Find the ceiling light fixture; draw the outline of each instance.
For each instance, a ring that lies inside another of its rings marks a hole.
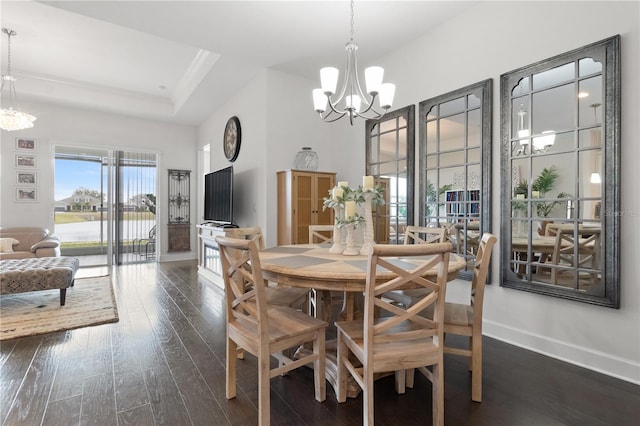
[[[11,37],[17,35],[15,31],[6,28],[2,28],[2,32],[8,36],[8,52],[7,73],[2,76],[2,84],[0,89],[0,93],[4,93],[5,85],[8,86],[8,92],[9,108],[2,108],[0,111],[0,128],[9,131],[19,130],[33,127],[36,117],[32,115],[14,109],[14,99],[17,100],[15,85],[15,79],[11,74]]]
[[[530,139],[531,133],[528,127],[526,116],[526,111],[522,102],[521,102],[518,114],[518,121],[517,132],[521,148],[518,152],[518,155],[537,154],[547,152],[555,144],[556,132],[552,130],[543,131],[540,136],[535,136]]]
[[[351,0],[351,22],[350,41],[344,46],[347,53],[347,67],[342,86],[336,98],[332,98],[336,93],[339,74],[339,69],[332,67],[325,67],[320,70],[321,84],[322,88],[313,90],[314,109],[324,121],[333,122],[347,115],[352,126],[354,118],[359,116],[366,119],[377,119],[382,117],[392,105],[395,89],[395,85],[391,83],[383,83],[384,68],[377,66],[373,66],[365,69],[365,80],[368,98],[363,91],[359,83],[356,54],[358,47],[354,40],[354,1]],[[378,96],[381,112],[374,107],[374,102]],[[327,103],[329,107],[327,112]]]

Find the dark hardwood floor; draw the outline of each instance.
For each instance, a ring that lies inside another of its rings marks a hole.
[[[238,367],[238,398],[228,401],[225,397],[225,340],[223,294],[198,279],[194,262],[131,265],[115,268],[113,278],[120,319],[117,323],[0,342],[0,412],[2,425],[227,425],[251,425],[257,422],[257,369],[255,359],[248,354]],[[445,422],[449,425],[638,425],[640,417],[640,387],[484,337],[484,399],[481,404],[470,401],[470,378],[466,360],[446,355],[445,362]],[[310,369],[303,368],[271,380],[272,423],[279,425],[360,425],[362,420],[362,397],[338,405],[329,386],[325,403],[316,403],[313,397],[313,378]],[[403,395],[395,395],[392,376],[377,381],[375,391],[375,420],[378,425],[429,425],[431,421],[430,385],[424,377],[417,375],[415,387]]]

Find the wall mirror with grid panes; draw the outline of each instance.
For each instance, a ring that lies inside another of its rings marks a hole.
[[[461,278],[470,279],[480,239],[483,233],[489,231],[492,115],[492,81],[489,79],[422,102],[419,106],[419,165],[420,169],[419,202],[420,225],[430,227],[444,227],[453,246],[453,252],[467,258],[467,266],[460,273]]]
[[[502,140],[501,181],[502,196],[501,263],[501,286],[612,307],[619,308],[619,170],[620,96],[619,35],[501,75],[501,136]]]
[[[366,174],[374,176],[375,184],[381,186],[384,190],[385,204],[374,207],[373,213],[375,242],[383,244],[403,244],[406,226],[414,224],[414,190],[415,156],[414,152],[415,146],[415,107],[411,105],[388,113],[379,120],[367,120],[365,125],[366,133]]]

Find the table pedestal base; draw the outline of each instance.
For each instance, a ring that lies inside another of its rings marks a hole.
[[[337,398],[338,390],[338,374],[337,351],[337,340],[330,340],[326,342],[325,350],[326,368],[326,379],[333,389]],[[360,387],[352,376],[348,374],[347,383],[347,398],[357,398],[361,391]],[[297,359],[312,353],[312,350],[301,346],[296,352],[293,359]],[[313,364],[308,364],[309,368],[313,368]]]

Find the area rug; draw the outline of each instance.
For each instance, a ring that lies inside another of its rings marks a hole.
[[[40,291],[10,295],[1,295],[0,300],[0,340],[7,340],[16,338],[72,329],[118,321],[118,314],[110,275],[105,277],[76,279],[74,286],[67,289],[65,306],[60,306],[60,294],[59,290]]]

